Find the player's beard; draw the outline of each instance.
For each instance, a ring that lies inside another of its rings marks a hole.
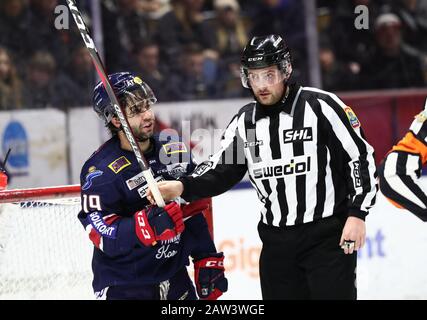
[[[134,132],[135,137],[138,142],[144,142],[151,138],[154,134],[154,132],[153,130],[146,132],[144,132],[144,128],[142,127],[146,124],[142,124],[137,128],[132,128],[133,134]]]
[[[277,89],[273,88],[267,88],[264,90],[258,90],[255,94],[256,100],[263,105],[268,106],[274,105],[278,102],[279,102],[284,93],[284,91],[277,91]]]
[[[139,142],[144,142],[148,140],[153,134],[149,134],[149,135],[142,133],[136,136],[136,140]]]

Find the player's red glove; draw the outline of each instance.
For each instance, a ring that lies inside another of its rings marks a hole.
[[[228,290],[228,282],[224,275],[224,256],[222,252],[217,253],[213,253],[200,256],[193,260],[195,271],[194,275],[197,292],[200,299],[207,300],[215,300]]]
[[[185,227],[183,221],[183,214],[179,205],[175,202],[171,202],[163,208],[152,206],[147,209],[138,211],[134,214],[135,224],[135,231],[138,238],[145,246],[155,245],[159,240],[169,240],[182,233]]]

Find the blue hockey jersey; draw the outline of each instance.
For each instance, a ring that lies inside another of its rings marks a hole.
[[[170,241],[161,241],[152,247],[145,247],[138,239],[135,233],[135,225],[133,214],[149,204],[146,198],[147,185],[133,152],[121,149],[119,137],[113,137],[104,144],[87,160],[82,169],[80,178],[81,182],[81,194],[82,210],[78,216],[94,245],[92,267],[94,276],[93,283],[93,288],[96,293],[109,286],[155,284],[170,278],[178,271],[189,264],[188,257],[204,253],[217,252],[210,236],[206,221],[202,214],[198,214],[185,221],[185,231]],[[190,151],[183,142],[169,140],[162,143],[155,135],[151,140],[151,150],[144,154],[156,180],[174,180],[181,176],[190,174],[195,167]]]

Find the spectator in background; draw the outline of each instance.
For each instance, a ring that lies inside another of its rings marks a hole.
[[[219,65],[219,74],[218,78],[221,86],[221,98],[239,97],[244,94],[244,90],[241,85],[240,74],[240,55],[248,39],[248,32],[247,27],[240,15],[240,7],[237,0],[215,0],[214,5],[216,16],[214,23],[215,27],[216,43],[216,49],[220,56]]]
[[[64,71],[71,58],[71,49],[75,43],[81,43],[80,35],[76,29],[64,30],[56,30],[54,21],[56,17],[54,13],[55,7],[60,4],[58,0],[30,0],[31,15],[30,20],[31,33],[25,40],[29,42],[30,54],[43,50],[52,54],[55,60],[57,69]]]
[[[368,62],[362,68],[362,84],[368,89],[402,88],[413,87],[421,87],[425,85],[423,72],[419,58],[408,52],[402,47],[401,22],[399,18],[394,14],[390,13],[380,14],[375,23],[376,52]]]
[[[378,14],[379,5],[370,0],[353,0],[349,1],[340,1],[336,3],[336,7],[332,11],[331,23],[323,33],[331,37],[332,42],[338,44],[335,49],[336,58],[341,61],[348,64],[354,64],[353,68],[361,69],[360,66],[369,60],[375,47],[375,41],[372,33],[374,21]],[[360,5],[368,6],[369,12],[369,29],[359,29],[355,28],[355,7]]]
[[[0,47],[0,110],[10,110],[22,108],[22,85],[18,75],[15,67],[8,52],[5,48]]]
[[[2,0],[0,3],[0,44],[8,49],[16,60],[17,59],[24,57],[27,50],[27,40],[29,36],[29,12],[27,2],[23,0]]]
[[[79,94],[75,99],[75,101],[73,104],[80,106],[89,106],[92,102],[93,88],[96,82],[95,76],[95,72],[90,54],[85,46],[77,46],[72,52],[71,62],[69,66],[67,75],[69,75],[70,79],[77,87]]]
[[[180,71],[172,74],[170,79],[171,85],[175,90],[173,100],[186,100],[209,99],[215,98],[216,94],[215,82],[211,84],[204,73],[204,62],[205,58],[203,52],[203,50],[199,44],[195,43],[191,43],[185,47],[180,57]]]
[[[348,90],[357,89],[357,74],[352,71],[349,66],[341,61],[337,60],[334,48],[329,39],[322,37],[319,42],[319,57],[321,70],[322,82],[322,89],[328,91],[343,91]]]
[[[75,106],[79,104],[77,97],[79,97],[80,93],[75,84],[63,74],[57,71],[55,60],[51,54],[45,51],[37,51],[31,58],[27,67],[26,81],[24,88],[24,104],[26,108],[32,108],[30,109],[52,107],[64,109],[68,107]]]
[[[139,0],[116,0],[114,1],[106,1],[102,3],[103,13],[103,25],[104,41],[106,57],[106,63],[109,71],[116,71],[130,68],[128,56],[133,52],[135,45],[151,37],[151,29],[149,24],[149,20],[142,10]]]
[[[147,13],[147,14],[150,18],[155,20],[160,18],[161,17],[166,13],[171,10],[170,4],[170,0],[139,0],[139,6],[140,10]]]
[[[253,8],[251,13],[253,24],[253,28],[251,34],[255,36],[271,34],[279,31],[290,35],[287,38],[289,43],[301,47],[301,42],[305,42],[304,7],[303,1],[293,0],[261,0]]]
[[[218,57],[218,53],[212,49],[215,47],[215,41],[214,34],[211,29],[211,25],[205,20],[202,9],[205,0],[171,0],[172,10],[164,15],[159,21],[157,33],[157,37],[160,48],[160,52],[162,52],[164,61],[172,67],[177,58],[182,52],[185,46],[191,43],[197,43],[203,50],[203,55],[208,59],[215,61]]]
[[[398,0],[393,2],[392,11],[394,13],[399,17],[402,23],[402,36],[405,44],[411,48],[416,52],[424,54],[427,54],[427,37],[427,1],[423,0]]]
[[[136,46],[134,51],[135,67],[132,68],[136,73],[141,75],[142,79],[151,87],[156,94],[159,102],[167,101],[173,99],[174,95],[171,91],[169,78],[165,70],[161,68],[159,62],[160,58],[159,53],[159,46],[154,41],[146,41]]]
[[[240,8],[237,0],[215,0],[214,5],[216,12],[215,26],[216,40],[216,49],[219,53],[222,59],[235,61],[238,65],[240,59],[241,51],[244,47],[248,39],[248,31],[246,26],[240,16]]]
[[[240,0],[238,1],[241,8],[241,9],[245,14],[254,12],[254,9],[258,6],[259,2],[259,0]]]
[[[427,1],[423,0],[399,0],[394,2],[394,6],[392,6],[392,12],[399,16],[402,23],[402,29],[403,47],[409,52],[417,56],[421,59],[423,68],[425,81],[427,82],[427,42],[424,40],[427,39]]]
[[[308,78],[306,67],[307,56],[306,47],[306,42],[304,8],[304,1],[296,0],[262,0],[252,6],[252,11],[248,13],[253,23],[253,27],[250,34],[252,36],[262,36],[270,34],[286,34],[288,46],[292,48],[292,55],[296,68],[294,68],[292,78],[297,81],[302,83],[306,83]]]

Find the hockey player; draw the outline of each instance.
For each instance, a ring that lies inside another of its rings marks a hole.
[[[260,276],[263,299],[357,299],[355,283],[357,257],[354,251],[362,247],[365,241],[365,218],[375,201],[376,189],[376,171],[372,148],[364,137],[360,122],[351,108],[347,106],[334,94],[314,88],[302,87],[289,81],[292,71],[290,52],[282,37],[277,34],[251,38],[243,52],[241,62],[241,78],[243,86],[251,90],[256,100],[245,106],[233,117],[223,135],[220,150],[207,162],[201,164],[191,176],[180,177],[178,181],[159,182],[159,188],[165,199],[181,196],[188,201],[220,194],[228,190],[242,179],[247,172],[263,206],[258,231],[263,244],[260,259]]]
[[[392,204],[399,208],[407,209],[423,221],[427,221],[427,196],[419,182],[422,167],[427,161],[427,99],[424,109],[415,118],[406,134],[391,150],[386,156],[378,170],[380,182],[380,188],[382,192]]]
[[[93,106],[96,113],[104,120],[113,137],[99,148],[85,163],[81,172],[81,192],[82,210],[78,216],[94,245],[92,265],[94,277],[92,285],[98,299],[151,299],[172,300],[197,299],[196,290],[199,297],[203,299],[216,299],[227,290],[227,281],[224,276],[223,253],[218,253],[210,236],[206,221],[201,211],[207,207],[206,198],[181,207],[175,202],[168,203],[164,208],[150,206],[146,198],[147,185],[136,159],[103,85],[99,83],[95,88]],[[191,157],[190,150],[180,140],[161,141],[158,136],[153,135],[155,120],[154,114],[151,108],[156,101],[154,94],[147,84],[130,72],[111,74],[109,78],[119,101],[125,110],[131,129],[157,181],[175,179],[182,175],[191,173],[195,166]],[[196,291],[185,267],[189,264],[189,256],[193,257]],[[185,217],[189,218],[183,223]]]

